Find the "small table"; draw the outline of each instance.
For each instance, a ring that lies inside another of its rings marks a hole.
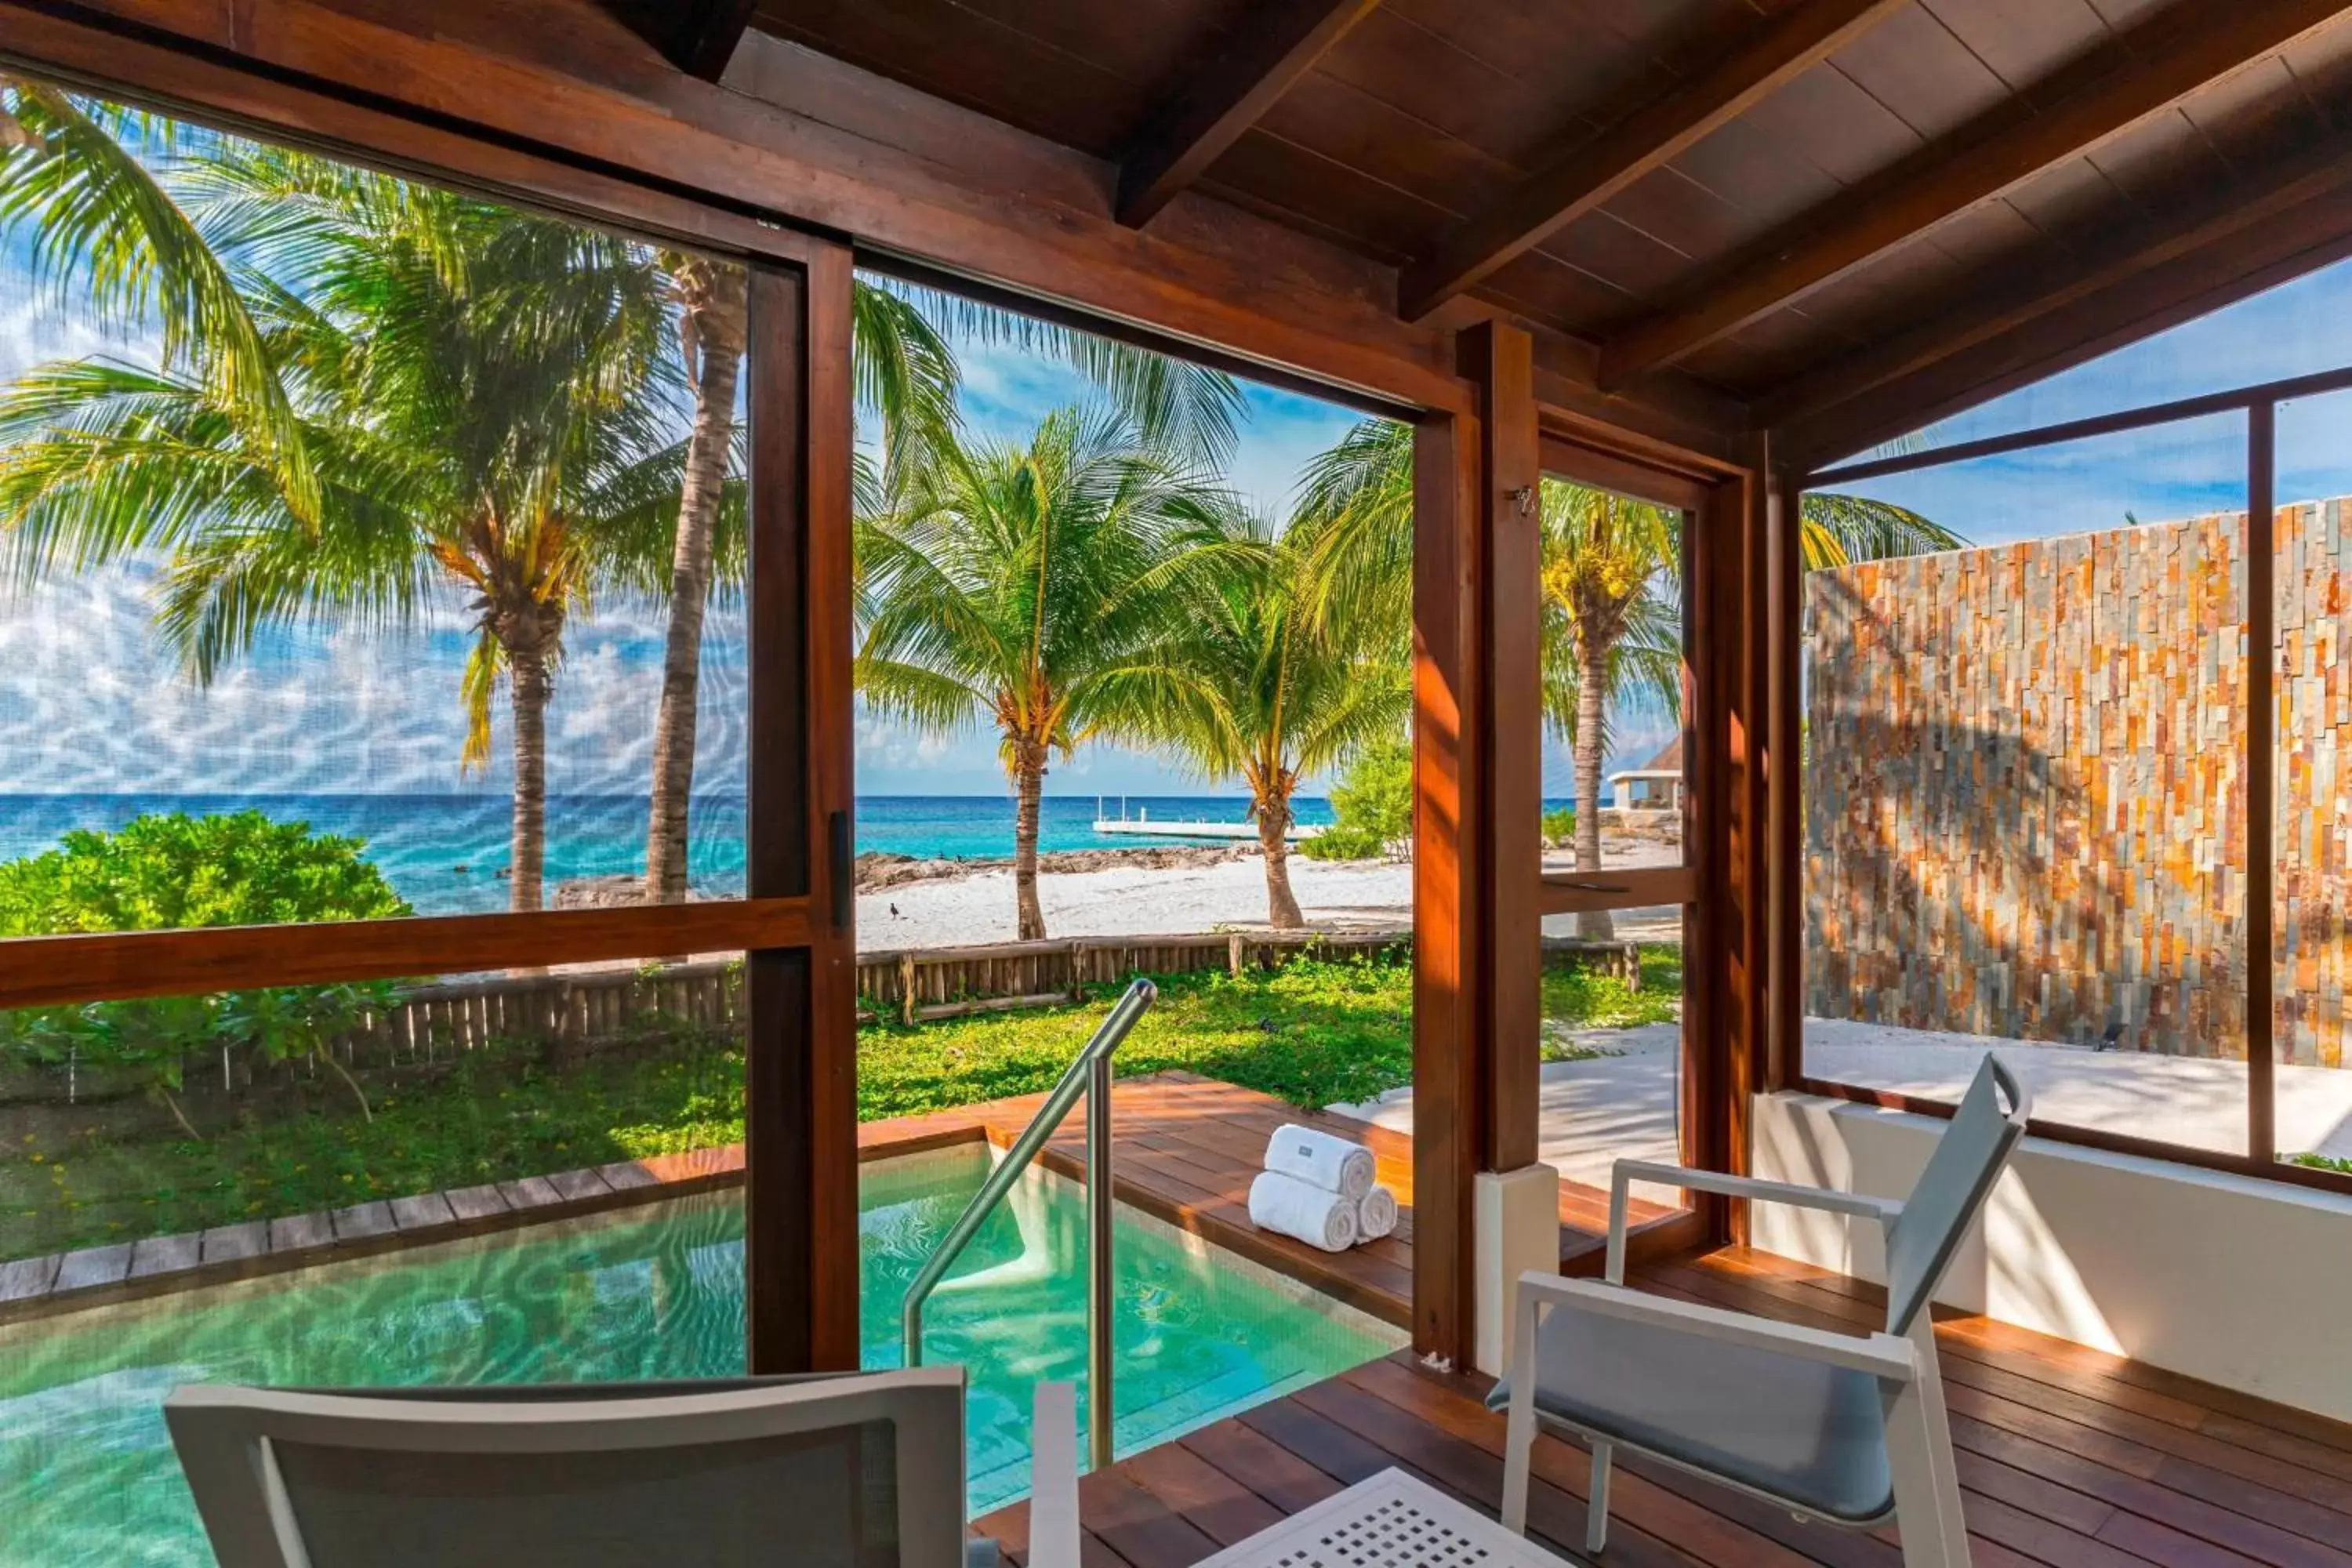
[[[1390,1468],[1202,1562],[1197,1568],[1561,1568],[1565,1560],[1401,1470]]]

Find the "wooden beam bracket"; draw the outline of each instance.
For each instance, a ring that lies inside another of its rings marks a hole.
[[[1406,270],[1400,283],[1400,314],[1419,321],[1573,220],[1602,205],[1901,8],[1909,0],[1806,0],[1761,25],[1741,46],[1663,97],[1650,99],[1590,139],[1559,154],[1489,209],[1465,222]]]
[[[1283,95],[1380,4],[1380,0],[1285,0],[1252,8],[1234,25],[1244,32],[1218,58],[1185,73],[1189,84],[1164,105],[1120,163],[1117,219],[1133,228],[1146,224],[1197,179]]]
[[[723,74],[750,24],[757,0],[596,0],[600,5],[681,71],[714,82]]]
[[[2081,57],[2022,99],[2009,100],[1866,182],[1784,222],[1696,280],[1674,303],[1602,347],[1599,381],[1609,389],[1686,356],[1774,310],[1797,302],[1852,270],[2054,165],[2093,151],[2210,83],[2259,60],[2337,18],[2345,0],[2240,0],[2228,5],[2178,0],[2156,16]]]

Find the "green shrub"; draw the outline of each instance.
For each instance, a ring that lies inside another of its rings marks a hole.
[[[236,925],[278,924],[404,916],[413,912],[378,869],[364,858],[362,838],[312,834],[306,823],[278,823],[257,810],[199,818],[181,813],[142,815],[116,833],[79,830],[65,835],[58,849],[0,865],[0,935],[11,936]]]
[[[1412,828],[1412,757],[1410,741],[1397,740],[1371,748],[1353,760],[1331,792],[1336,823],[1300,845],[1301,851],[1311,858],[1327,860],[1378,858],[1390,854],[1411,838]]]
[[[1571,807],[1562,807],[1556,810],[1543,812],[1541,819],[1541,836],[1546,844],[1556,846],[1566,845],[1571,841],[1574,834],[1575,814]]]
[[[257,810],[205,818],[177,813],[143,815],[115,833],[79,830],[65,835],[58,849],[0,865],[0,936],[327,921],[406,916],[413,911],[364,855],[362,838],[312,834],[305,823],[278,823]],[[393,998],[388,984],[256,988],[239,992],[19,1009],[0,1014],[0,1057],[35,1067],[126,1070],[188,1125],[177,1101],[185,1054],[228,1052],[268,1064],[319,1051]],[[364,1098],[329,1052],[324,1058],[367,1110]]]

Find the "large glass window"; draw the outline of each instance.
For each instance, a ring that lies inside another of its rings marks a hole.
[[[2276,413],[2275,623],[2273,647],[2275,734],[2273,939],[2274,943],[2273,1103],[2275,1153],[2297,1163],[2352,1173],[2352,1041],[2347,1038],[2346,984],[2352,964],[2352,782],[2346,773],[2352,721],[2352,667],[2344,646],[2352,560],[2352,394],[2340,393],[2282,403]]]
[[[1870,479],[1805,500],[1808,533],[1844,511],[1909,515],[1951,533],[1963,547],[1920,554],[1810,559],[1804,584],[1804,1071],[1813,1078],[1948,1102],[1990,1050],[2033,1087],[2037,1121],[2224,1153],[2246,1152],[2246,417],[2231,413]]]
[[[1540,548],[1542,816],[1539,868],[1543,948],[1539,1001],[1538,1155],[1563,1176],[1563,1225],[1589,1237],[1605,1233],[1612,1165],[1621,1157],[1678,1164],[1683,1154],[1684,951],[1692,776],[1685,740],[1688,696],[1686,589],[1693,518],[1678,508],[1548,475],[1541,489]],[[1639,1185],[1635,1222],[1659,1217],[1681,1205],[1679,1190]]]
[[[742,1207],[750,987],[743,950],[756,910],[698,910],[690,942],[659,910],[582,924],[552,911],[744,895],[748,700],[747,269],[520,207],[121,108],[11,73],[0,88],[0,1558],[61,1563],[209,1561],[159,1412],[173,1385],[205,1381],[330,1385],[719,1375],[746,1366]],[[482,931],[479,954],[373,980],[437,942],[444,955]],[[357,941],[344,921],[516,914],[520,919],[400,925]],[[137,184],[152,200],[86,202]],[[194,930],[262,926],[266,941]]]
[[[23,84],[11,87],[13,111],[54,155],[10,154],[5,293],[34,307],[0,349],[0,552],[10,598],[0,636],[0,936],[537,910],[640,901],[650,865],[664,897],[741,897],[745,735],[744,499],[740,460],[744,270],[510,206]],[[69,228],[75,163],[98,182],[134,166],[167,198],[143,218],[117,213],[104,251]]]

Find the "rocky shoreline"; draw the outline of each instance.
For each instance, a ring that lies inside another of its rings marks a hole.
[[[1057,877],[1111,871],[1197,869],[1257,858],[1261,849],[1253,840],[1203,844],[1125,846],[1047,852],[1038,856],[1040,874]],[[1013,868],[1012,857],[926,858],[885,851],[866,851],[855,858],[855,889],[862,895],[922,885],[951,884]],[[1680,816],[1661,812],[1656,821],[1612,822],[1603,837],[1609,864],[1657,865],[1660,850],[1679,843]],[[643,879],[631,874],[570,879],[556,885],[551,902],[558,910],[630,908],[643,901]],[[1565,846],[1547,846],[1547,862],[1565,856]],[[1294,856],[1293,870],[1317,863]],[[1388,862],[1369,861],[1353,864],[1374,868]]]

